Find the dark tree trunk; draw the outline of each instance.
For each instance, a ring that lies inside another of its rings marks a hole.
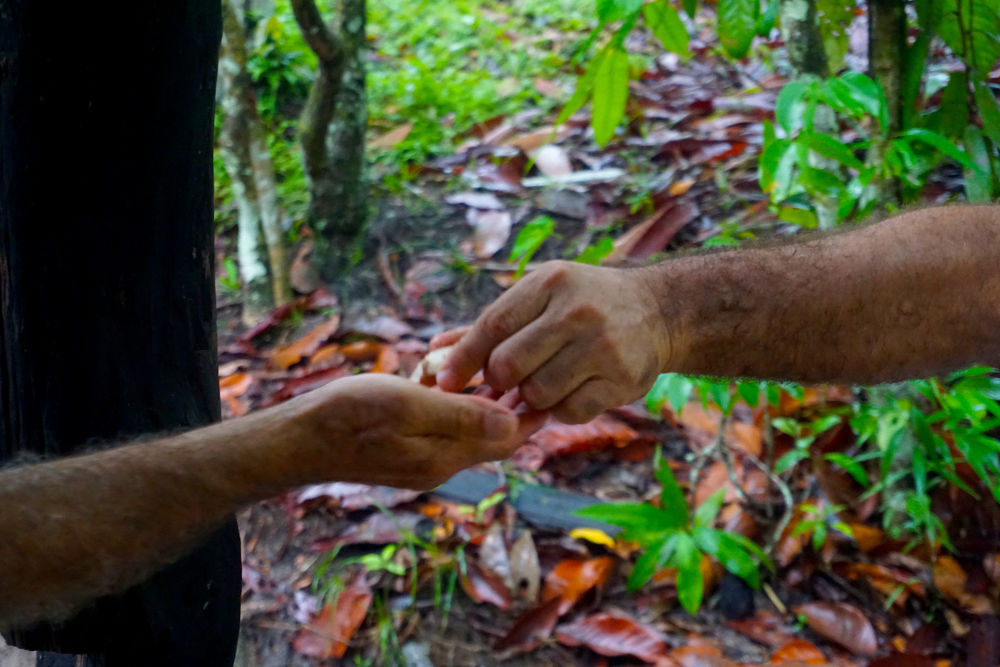
[[[870,164],[878,164],[882,162],[892,139],[903,129],[907,57],[907,18],[904,0],[869,0],[869,57],[871,73],[874,79],[880,83],[885,93],[889,112],[889,127],[885,128],[882,138],[873,145]],[[877,183],[880,193],[880,202],[883,207],[901,204],[901,187],[898,178]]]
[[[212,236],[212,169],[213,109],[220,26],[219,3],[194,0],[163,2],[46,3],[27,0],[1,0],[0,7],[0,453],[5,460],[23,453],[63,456],[95,444],[208,423],[218,419]],[[236,525],[233,521],[193,554],[119,597],[102,599],[68,623],[15,629],[7,636],[23,648],[90,654],[94,663],[117,666],[232,666],[239,618],[240,562]]]

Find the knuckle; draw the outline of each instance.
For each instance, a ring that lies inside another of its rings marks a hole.
[[[581,302],[570,307],[566,313],[566,320],[574,324],[587,325],[600,324],[603,320],[602,315],[594,304],[587,302]]]
[[[496,339],[504,338],[509,334],[512,322],[510,316],[504,311],[497,308],[490,308],[483,315],[481,327],[485,334],[490,337]]]
[[[557,288],[565,285],[569,280],[571,271],[573,267],[569,262],[561,261],[554,261],[546,265],[544,269],[544,273],[540,274],[540,280],[544,288]]]
[[[516,357],[510,354],[501,353],[492,355],[488,361],[487,368],[487,379],[491,385],[498,389],[506,390],[511,388],[517,384],[522,374],[522,370]]]
[[[552,402],[550,392],[536,379],[532,376],[519,386],[521,398],[533,409],[544,409],[551,406]]]

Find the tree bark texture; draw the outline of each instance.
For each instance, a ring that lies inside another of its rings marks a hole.
[[[882,163],[890,142],[903,128],[907,58],[907,18],[904,0],[869,0],[869,58],[872,77],[883,86],[889,111],[889,124],[880,140],[873,144],[869,164]],[[880,192],[880,201],[883,206],[888,204],[899,205],[901,201],[901,188],[898,178],[876,184]]]
[[[365,40],[365,0],[340,0],[337,4],[339,27],[326,26],[313,0],[292,0],[292,7],[303,37],[318,58],[318,72],[299,121],[299,133],[310,192],[307,222],[317,231],[312,259],[324,277],[332,278],[343,258],[344,248],[356,238],[363,228],[367,212],[367,202],[364,178],[364,152],[367,121],[364,54]]]
[[[209,423],[219,418],[214,304],[212,151],[214,94],[220,32],[219,3],[188,0],[165,2],[44,3],[27,0],[0,1],[0,458],[7,460],[24,453],[62,456],[102,443]],[[241,577],[238,533],[233,520],[209,539],[202,548],[123,595],[100,600],[66,623],[14,629],[6,636],[22,648],[90,655],[91,664],[115,666],[232,666],[238,629]]]
[[[244,286],[244,319],[248,324],[256,321],[273,306],[285,305],[291,298],[286,251],[279,216],[276,179],[264,129],[257,112],[256,97],[247,67],[248,51],[245,36],[239,15],[231,0],[222,0],[223,53],[220,63],[220,82],[224,89],[222,105],[225,116],[219,143],[238,207],[238,252]],[[261,238],[267,252],[267,265],[261,257]]]

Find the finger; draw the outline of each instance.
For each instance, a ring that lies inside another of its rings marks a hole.
[[[485,367],[491,353],[496,346],[536,319],[545,310],[548,300],[547,291],[534,288],[534,282],[528,277],[505,293],[480,316],[472,327],[455,345],[437,378],[438,384],[448,391],[460,391],[477,371]]]
[[[429,346],[429,350],[432,350],[451,346],[458,342],[471,328],[470,326],[465,326],[437,334],[430,339]]]
[[[535,410],[524,404],[515,409],[515,413],[518,417],[519,421],[517,432],[517,440],[519,444],[524,442],[533,434],[539,430],[548,420],[550,415],[548,411]]]
[[[553,408],[577,390],[589,379],[593,376],[593,351],[587,349],[582,343],[574,342],[565,346],[531,373],[519,386],[523,400],[535,409],[544,410]]]
[[[485,381],[500,389],[508,390],[518,386],[522,381],[559,353],[568,342],[567,337],[570,331],[565,327],[553,327],[549,317],[535,320],[510,337],[498,344],[489,355],[484,372]]]
[[[618,406],[614,385],[605,380],[592,378],[585,383],[551,410],[552,415],[561,422],[568,424],[582,424],[591,421],[607,409]]]
[[[513,409],[517,405],[500,400],[504,395],[504,393],[486,384],[480,384],[472,393],[473,396],[478,396],[490,400],[499,401],[506,407]]]
[[[518,426],[518,419],[512,410],[497,403],[480,397],[427,391],[422,401],[412,401],[410,405],[409,420],[413,425],[410,430],[412,434],[444,437],[450,440],[475,442],[479,441],[500,442],[509,442],[515,437]]]

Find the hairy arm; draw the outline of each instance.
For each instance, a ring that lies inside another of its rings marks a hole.
[[[274,495],[292,486],[335,479],[429,489],[459,470],[480,461],[506,458],[519,443],[518,421],[513,410],[485,400],[433,391],[396,378],[362,376],[332,383],[327,387],[266,411],[174,437],[0,472],[0,627],[17,622],[60,619],[95,597],[122,590],[186,553],[203,536],[244,504]]]
[[[617,269],[553,263],[528,276],[488,308],[456,345],[437,382],[452,391],[482,367],[490,385],[503,391],[519,385],[523,397],[533,408],[550,409],[562,421],[583,422],[606,408],[634,400],[647,390],[658,372],[867,384],[936,374],[974,363],[1000,364],[1000,206],[957,206],[912,212],[872,225],[830,235],[820,235],[784,244],[685,257],[642,269]]]

